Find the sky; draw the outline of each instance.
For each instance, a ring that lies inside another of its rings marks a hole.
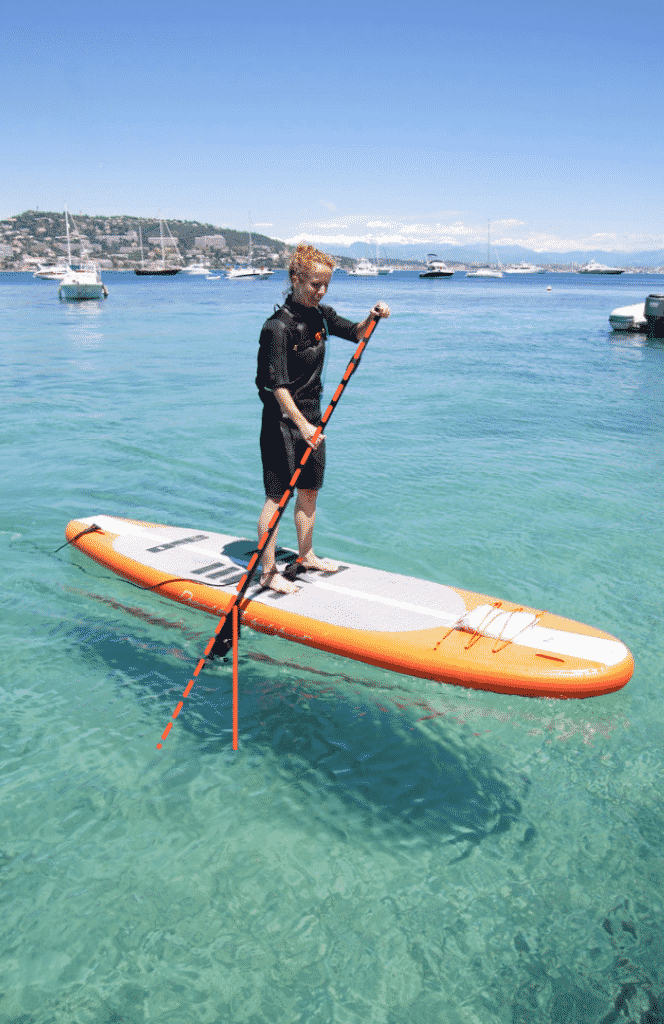
[[[54,210],[195,220],[221,227],[248,228],[291,242],[303,238],[331,251],[358,240],[381,244],[414,243],[451,254],[456,246],[485,243],[489,219],[492,243],[545,251],[600,250],[637,251],[664,248],[663,1],[501,2],[389,4],[382,0],[232,4],[194,0],[187,4],[146,0],[103,2],[1,1],[3,31],[0,46],[0,219],[31,209]]]

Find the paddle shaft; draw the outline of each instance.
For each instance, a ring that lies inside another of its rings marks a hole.
[[[315,445],[338,403],[350,379],[360,362],[363,352],[380,317],[372,311],[370,318],[361,340],[349,363],[343,376],[327,408],[322,416],[322,420],[311,439],[310,445],[304,453],[297,468],[272,517],[268,526],[250,560],[245,574],[237,585],[237,593],[220,619],[213,636],[210,640],[205,651],[206,657],[211,653],[217,639],[234,607],[239,605],[247,590],[258,565],[262,553],[277,530],[282,516],[297,484],[300,475]]]

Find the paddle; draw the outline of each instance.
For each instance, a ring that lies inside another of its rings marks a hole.
[[[199,661],[188,684],[183,693],[183,699],[188,696],[207,659],[225,656],[232,647],[234,656],[233,675],[233,749],[237,750],[237,641],[239,634],[239,607],[258,566],[261,554],[277,529],[281,518],[294,491],[298,479],[324,427],[329,420],[360,360],[364,350],[380,318],[373,309],[361,340],[351,359],[341,380],[310,442],[311,446],[307,448],[269,524],[250,560],[245,574],[237,585],[237,592],[226,611],[222,615],[202,657]],[[180,700],[172,716],[174,721],[184,705]],[[173,725],[171,720],[160,738],[165,739]],[[162,744],[158,743],[156,748],[161,749]]]

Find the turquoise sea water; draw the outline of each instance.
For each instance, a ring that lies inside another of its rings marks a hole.
[[[244,630],[240,646],[240,750],[231,750],[230,665],[204,671],[160,752],[155,748],[215,621],[128,585],[62,544],[68,519],[101,512],[252,537],[262,498],[258,437],[260,410],[253,383],[259,326],[283,293],[284,276],[260,283],[105,274],[110,294],[104,303],[61,304],[54,283],[0,274],[3,493],[0,499],[0,541],[4,571],[0,644],[2,698],[0,840],[0,1024],[98,1024],[102,1022],[386,1024],[655,1024],[664,1020],[662,595],[664,588],[662,505],[664,343],[611,333],[609,311],[664,289],[663,278],[544,277],[427,281],[403,272],[370,281],[335,275],[327,301],[357,319],[380,297],[390,303],[394,316],[381,323],[328,428],[328,471],[316,529],[317,553],[485,592],[586,621],[619,636],[635,654],[635,676],[618,694],[578,702],[508,697],[400,676]],[[330,395],[353,347],[336,340],[327,368]],[[289,512],[279,540],[295,542]]]

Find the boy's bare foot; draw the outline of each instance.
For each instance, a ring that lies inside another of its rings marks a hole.
[[[340,567],[338,564],[327,558],[322,559],[312,554],[301,561],[300,564],[306,569],[312,569],[328,573],[334,573],[339,571]]]
[[[300,588],[288,580],[274,569],[261,575],[260,580],[261,586],[277,593],[286,594],[294,594],[299,592]]]

